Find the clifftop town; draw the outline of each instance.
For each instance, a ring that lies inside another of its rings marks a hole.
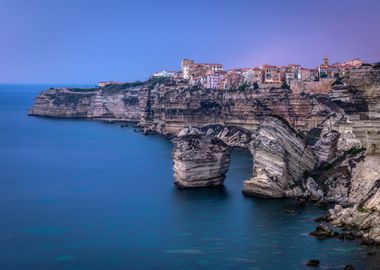
[[[259,88],[261,84],[272,84],[275,86],[285,84],[294,88],[300,88],[315,89],[320,87],[322,91],[325,91],[323,86],[327,84],[338,77],[347,75],[352,69],[357,68],[363,65],[362,61],[358,59],[349,60],[344,63],[339,63],[329,64],[329,60],[326,56],[317,68],[306,68],[296,64],[290,64],[286,66],[277,66],[265,64],[259,67],[245,68],[238,68],[225,71],[223,64],[213,63],[195,63],[194,60],[184,59],[181,62],[181,71],[168,71],[164,70],[154,73],[151,77],[158,78],[169,78],[173,80],[186,80],[190,86],[194,86],[212,89],[220,89],[222,90],[253,86]],[[103,87],[109,84],[123,84],[110,81],[106,82],[99,82],[97,86]]]
[[[282,67],[265,66],[249,70],[241,69],[224,72],[221,64],[197,64],[190,60],[182,61],[182,72],[159,72],[145,82],[123,83],[108,83],[92,89],[69,88],[49,89],[38,95],[29,115],[52,117],[73,117],[134,122],[147,133],[153,132],[174,137],[173,164],[176,185],[183,188],[222,185],[230,162],[229,151],[235,147],[242,147],[249,150],[253,158],[253,175],[243,183],[243,191],[245,195],[272,198],[295,198],[317,202],[326,202],[338,204],[326,219],[338,226],[350,228],[367,243],[380,245],[380,64],[365,64],[355,60],[339,65],[329,65],[326,58],[312,77],[301,75],[306,71],[297,65]]]

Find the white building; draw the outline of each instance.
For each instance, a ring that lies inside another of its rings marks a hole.
[[[319,73],[317,69],[300,68],[298,75],[298,80],[301,81],[314,81],[318,80],[319,76]]]
[[[184,79],[190,79],[190,66],[194,64],[194,61],[190,59],[183,59],[181,62],[181,69],[183,76]]]
[[[162,70],[164,71],[157,72],[152,75],[154,77],[166,77],[175,78],[177,76],[177,72],[175,71],[170,71]]]
[[[221,87],[221,82],[223,78],[224,77],[222,73],[218,72],[210,74],[207,75],[207,77],[206,88],[215,89],[220,89]]]
[[[206,65],[210,66],[211,69],[213,73],[220,72],[218,71],[223,71],[224,69],[223,65],[221,64],[203,64]]]

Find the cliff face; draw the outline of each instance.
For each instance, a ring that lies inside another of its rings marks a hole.
[[[90,90],[82,89],[80,91],[63,88],[61,89],[50,89],[42,93],[36,97],[33,107],[29,110],[29,114],[38,116],[55,117],[104,118],[111,118],[130,121],[138,122],[142,116],[140,106],[140,95],[139,88],[125,89],[121,89],[117,91],[114,91],[107,89]]]
[[[189,126],[202,126],[210,124],[220,124],[228,126],[239,126],[254,131],[265,116],[276,115],[282,117],[297,129],[307,131],[319,124],[333,113],[329,107],[318,101],[317,97],[306,95],[292,94],[290,90],[277,88],[248,89],[244,91],[223,91],[212,89],[191,88],[185,83],[173,82],[164,84],[153,85],[143,85],[131,88],[119,87],[117,91],[105,88],[100,88],[96,90],[75,92],[70,89],[50,89],[37,96],[34,105],[29,111],[29,115],[60,117],[111,118],[128,121],[138,121],[140,125],[148,131],[154,131],[159,133],[176,135],[183,128]]]
[[[257,90],[250,89],[243,91],[228,91],[197,89],[173,89],[162,95],[162,91],[152,91],[151,96],[151,103],[149,108],[150,118],[144,120],[144,125],[151,130],[166,134],[176,134],[183,128],[187,126],[203,126],[211,123],[229,126],[239,126],[251,131],[255,130],[263,118],[267,116],[274,115],[280,116],[297,129],[306,131],[316,126],[327,118],[332,113],[330,109],[323,104],[319,103],[317,99],[309,95],[304,95],[292,94],[288,89],[270,88],[265,88]]]
[[[246,147],[253,155],[253,177],[244,182],[243,192],[248,195],[268,197],[304,197],[308,199],[342,203],[351,207],[339,209],[333,213],[331,219],[344,226],[345,215],[361,216],[360,208],[370,212],[375,221],[369,228],[374,228],[380,224],[379,214],[380,192],[380,173],[377,168],[380,162],[380,63],[355,69],[347,76],[323,86],[322,94],[315,94],[309,89],[303,93],[298,87],[296,91],[271,87],[252,89],[222,91],[209,89],[191,88],[183,81],[150,82],[107,87],[96,89],[50,89],[40,94],[29,112],[30,115],[57,117],[70,117],[103,118],[137,122],[147,132],[151,131],[175,136],[173,156],[176,185],[183,187],[194,187],[223,184],[230,158],[229,152],[232,147]],[[365,236],[373,240],[379,236],[375,232]]]
[[[299,134],[284,121],[280,119],[271,117],[267,117],[260,125],[254,135],[252,147],[254,152],[253,157],[254,161],[253,172],[253,177],[249,180],[244,182],[244,186],[243,190],[245,194],[249,195],[265,197],[287,197],[290,192],[296,187],[300,186],[304,172],[311,170],[315,166],[317,161],[310,147],[305,144]]]
[[[330,96],[331,100],[344,110],[345,115],[343,119],[335,124],[334,129],[338,130],[343,135],[341,140],[344,140],[347,136],[359,140],[363,147],[367,148],[367,154],[380,154],[380,68],[380,64],[372,66],[363,66],[362,68],[353,70],[349,77],[343,78],[337,81],[333,87]]]

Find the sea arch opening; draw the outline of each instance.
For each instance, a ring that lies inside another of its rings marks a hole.
[[[229,149],[230,159],[230,163],[228,169],[226,173],[226,177],[224,183],[227,189],[230,189],[234,191],[242,191],[244,185],[244,181],[251,179],[253,175],[253,155],[251,151],[247,148],[241,147],[230,147]]]
[[[174,139],[173,162],[173,168],[175,179],[175,184],[181,188],[187,188],[223,185],[227,177],[230,181],[235,179],[231,185],[237,185],[237,177],[240,181],[240,190],[244,189],[244,182],[252,178],[254,149],[251,132],[243,128],[234,126],[213,125],[209,125],[201,128],[187,128],[182,130],[179,134],[178,138]],[[238,167],[244,165],[245,169],[240,171]]]

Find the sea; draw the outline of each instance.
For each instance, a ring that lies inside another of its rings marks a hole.
[[[310,204],[298,208],[292,200],[278,199],[263,199],[244,196],[241,192],[244,180],[249,179],[252,173],[252,158],[249,152],[239,149],[233,151],[230,166],[224,187],[180,190],[173,183],[172,158],[172,144],[170,140],[158,135],[145,136],[132,125],[124,127],[117,123],[112,124],[98,121],[74,119],[56,119],[27,116],[27,111],[32,105],[36,94],[50,87],[58,87],[63,85],[23,85],[1,84],[0,89],[0,270],[62,270],[191,269],[219,270],[224,269],[310,269],[305,263],[311,259],[318,259],[320,263],[319,269],[343,269],[349,263],[357,269],[380,269],[379,258],[370,254],[374,252],[373,248],[363,246],[357,241],[344,241],[335,239],[319,240],[309,236],[317,224],[314,219],[327,213],[325,208]],[[295,213],[286,210],[295,208]]]

